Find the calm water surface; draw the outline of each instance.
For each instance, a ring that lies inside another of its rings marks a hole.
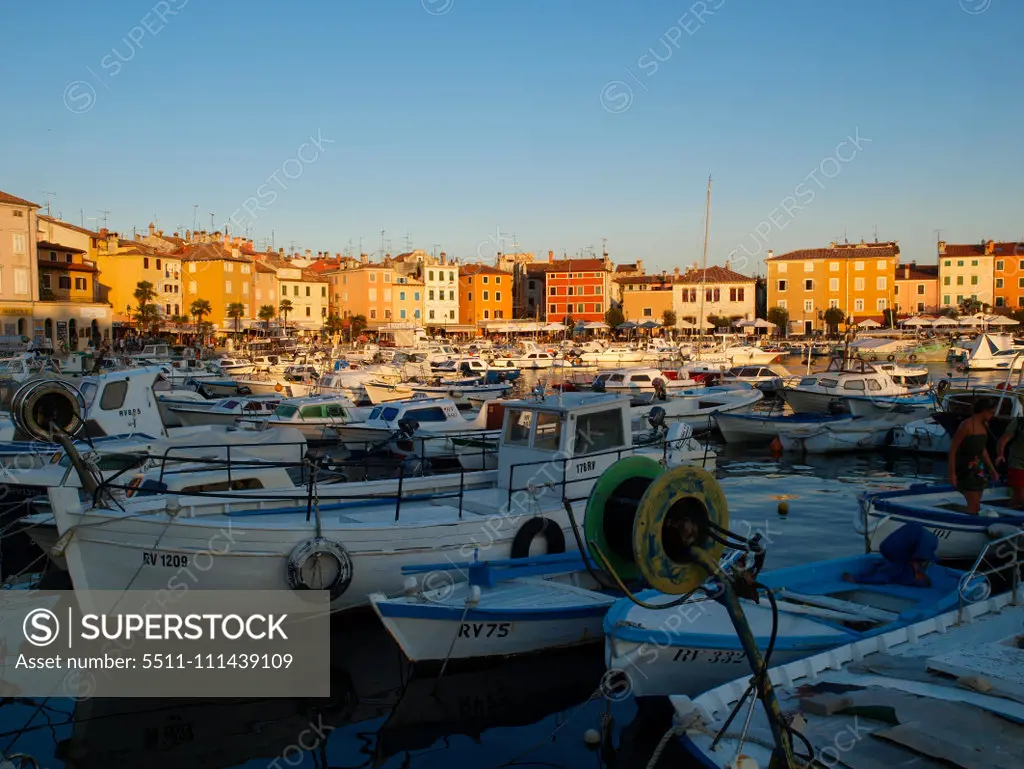
[[[225,769],[229,767],[419,767],[588,766],[643,767],[669,722],[668,702],[656,702],[639,717],[633,701],[609,702],[595,694],[604,669],[601,646],[507,662],[481,670],[449,670],[438,685],[433,677],[409,679],[399,651],[370,614],[362,613],[336,618],[333,628],[332,697],[328,700],[93,700],[89,701],[4,699],[0,711],[0,753],[29,752],[45,769],[110,769],[116,767],[159,769]],[[766,569],[863,552],[863,541],[851,529],[858,493],[944,477],[944,461],[877,454],[849,455],[833,459],[773,458],[766,449],[742,450],[720,447],[718,474],[729,501],[733,529],[744,534],[760,531],[769,543]],[[581,739],[585,729],[600,729],[603,716],[608,722],[606,745],[593,751]],[[790,505],[785,519],[776,510],[783,499]]]

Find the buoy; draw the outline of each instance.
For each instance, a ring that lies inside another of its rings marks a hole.
[[[787,501],[780,501],[778,505],[778,514],[783,517],[787,516],[789,512],[789,506]]]
[[[592,728],[585,731],[583,737],[585,742],[588,746],[595,747],[601,743],[601,736],[598,730]]]
[[[772,456],[776,456],[780,455],[783,451],[783,446],[779,437],[776,436],[771,443],[769,447]]]

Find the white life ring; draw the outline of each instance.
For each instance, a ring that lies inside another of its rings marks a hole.
[[[313,537],[300,542],[292,551],[287,560],[287,582],[292,590],[327,590],[332,601],[341,596],[350,586],[353,576],[353,566],[351,558],[347,550],[341,543],[321,537]],[[333,559],[335,566],[335,572],[332,580],[326,584],[313,584],[312,580],[307,581],[306,568],[310,559]]]

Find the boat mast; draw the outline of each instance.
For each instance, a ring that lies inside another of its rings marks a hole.
[[[702,337],[704,329],[705,286],[706,282],[707,256],[709,232],[709,223],[711,192],[712,178],[709,174],[707,189],[705,220],[705,229],[702,260],[702,277],[700,285],[700,311],[698,321],[700,334],[698,338]],[[700,352],[700,343],[698,343],[698,359]]]

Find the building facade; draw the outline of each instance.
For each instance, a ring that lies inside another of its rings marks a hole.
[[[33,314],[34,301],[38,296],[38,274],[36,268],[36,215],[39,205],[6,193],[0,192],[0,320],[4,336],[23,335],[32,336],[43,331],[36,331]]]
[[[413,277],[408,276],[398,273],[393,273],[392,298],[392,322],[398,324],[413,324],[419,327],[423,322],[424,283]]]
[[[714,316],[735,319],[754,319],[756,315],[756,278],[743,275],[730,269],[727,262],[725,266],[712,266],[705,270],[691,269],[680,275],[675,275],[672,283],[674,300],[673,308],[678,320],[705,326],[709,325],[708,319]]]
[[[549,322],[564,322],[567,317],[576,322],[602,322],[609,307],[612,270],[610,260],[606,259],[572,259],[549,262],[545,269],[546,292],[546,317]],[[553,259],[549,251],[549,260]]]
[[[459,277],[459,301],[460,323],[464,325],[479,326],[481,321],[511,319],[513,306],[512,293],[512,274],[485,265],[473,264],[461,266]]]
[[[393,321],[394,300],[393,291],[397,274],[394,269],[377,264],[366,263],[353,268],[329,274],[329,290],[337,307],[339,317],[343,319],[362,316],[366,319],[368,329],[374,330]]]
[[[288,313],[287,319],[290,326],[308,331],[316,331],[322,328],[329,311],[329,280],[317,271],[296,264],[297,260],[291,261],[272,257],[258,262],[261,270],[269,269],[274,271],[274,288],[267,293],[276,293],[277,298],[276,309],[280,310],[280,303],[288,299],[292,308]],[[259,306],[253,301],[254,312],[258,315]],[[272,304],[273,300],[264,301],[260,300],[260,304]],[[247,307],[246,317],[252,317],[249,313],[249,303]],[[258,281],[258,275],[267,273],[255,272]]]
[[[156,295],[153,301],[163,322],[168,323],[173,317],[187,314],[181,281],[182,263],[180,255],[166,253],[136,241],[121,241],[117,233],[101,233],[96,258],[96,265],[99,269],[97,294],[99,299],[111,305],[114,323],[120,326],[131,325],[139,302],[133,296],[140,282],[147,282],[151,284]]]
[[[42,325],[42,334],[52,342],[55,348],[84,349],[90,339],[101,342],[111,336],[111,307],[98,301],[98,269],[85,250],[46,241],[37,241],[39,297],[34,312],[36,326]]]
[[[939,308],[939,288],[938,265],[921,265],[911,262],[910,264],[897,266],[895,281],[896,285],[894,310],[899,314],[908,315],[937,312]]]
[[[459,265],[448,261],[446,252],[442,252],[439,260],[430,259],[421,270],[421,276],[424,286],[423,316],[425,327],[444,327],[459,324]]]
[[[211,311],[202,321],[212,323],[214,329],[226,330],[234,328],[234,320],[228,317],[228,308],[235,303],[242,304],[247,310],[242,317],[252,317],[250,294],[253,259],[242,255],[239,249],[228,250],[218,243],[208,243],[187,247],[181,252],[183,294],[182,315],[191,315],[190,306],[196,299],[205,299],[210,303]]]
[[[781,307],[789,313],[791,326],[802,334],[825,329],[824,312],[831,307],[840,308],[854,323],[868,319],[884,322],[884,313],[895,303],[895,279],[900,250],[897,241],[884,243],[830,244],[828,248],[798,250],[776,256],[770,251],[766,259],[768,287],[768,308]]]
[[[621,308],[625,319],[639,324],[651,320],[661,323],[666,311],[675,311],[675,293],[673,289],[673,277],[636,275],[615,278],[616,294],[621,297]]]
[[[996,305],[995,280],[995,243],[991,241],[970,245],[947,244],[941,240],[937,245],[938,261],[940,305],[944,308],[956,308],[969,299],[984,305],[992,306]],[[1007,291],[1007,275],[1000,275],[1002,284],[1001,291]],[[1005,271],[1007,261],[1003,253],[1002,263]],[[1003,293],[1004,301],[1007,295]]]

